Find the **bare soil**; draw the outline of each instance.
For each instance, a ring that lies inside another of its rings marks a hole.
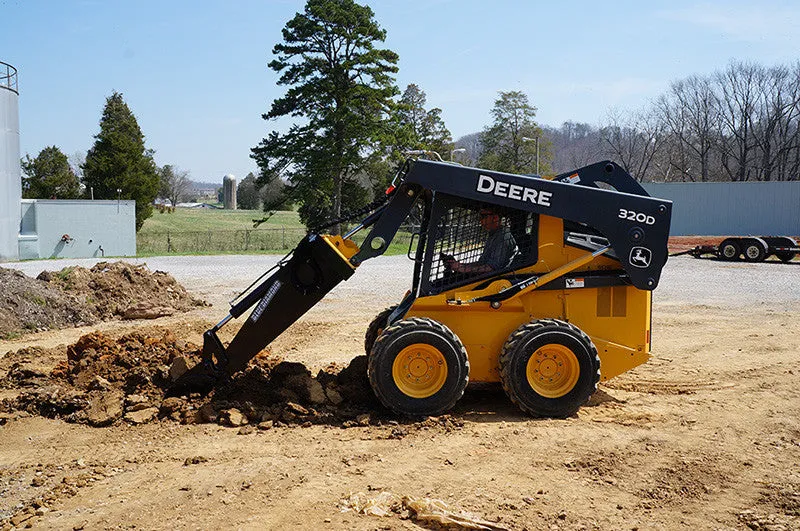
[[[206,303],[193,297],[170,275],[162,271],[151,272],[146,265],[133,265],[123,262],[100,262],[89,269],[81,267],[67,267],[55,272],[44,271],[35,279],[28,277],[19,271],[0,267],[0,339],[11,339],[27,333],[92,324],[102,320],[155,318],[189,310]]]
[[[774,305],[759,299],[744,305],[711,304],[693,297],[689,274],[670,281],[687,283],[684,300],[667,284],[668,301],[654,304],[653,357],[648,363],[608,382],[576,416],[564,420],[534,419],[521,414],[497,388],[471,389],[448,416],[419,420],[398,419],[374,403],[358,378],[364,328],[385,304],[352,284],[334,293],[264,351],[245,374],[211,396],[169,397],[172,376],[196,360],[200,334],[225,310],[205,307],[151,321],[120,321],[36,334],[1,343],[0,395],[5,411],[0,416],[0,528],[114,529],[119,528],[175,529],[218,528],[289,529],[436,529],[436,525],[414,516],[400,498],[439,499],[454,511],[466,511],[480,518],[487,529],[800,529],[800,309],[796,304]],[[792,264],[724,264],[725,271],[751,281],[755,272],[793,273]],[[361,514],[382,501],[388,500],[384,517]],[[687,258],[684,267],[703,268],[706,262]]]

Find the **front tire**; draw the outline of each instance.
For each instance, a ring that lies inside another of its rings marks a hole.
[[[369,357],[368,372],[370,383],[378,399],[388,408],[398,414],[415,417],[441,414],[451,409],[463,394],[468,382],[469,365],[465,348],[456,335],[443,324],[429,318],[410,318],[393,323],[380,334],[374,344]]]
[[[377,338],[383,331],[386,327],[388,318],[397,307],[397,304],[385,309],[379,313],[376,316],[369,325],[365,334],[365,340],[364,345],[367,356],[369,356],[373,346]]]
[[[558,417],[562,418],[573,415],[596,391],[600,376],[600,361],[596,348],[589,337],[574,325],[556,319],[543,319],[523,325],[512,334],[504,345],[500,358],[501,381],[504,389],[511,400],[524,411],[535,416]]]

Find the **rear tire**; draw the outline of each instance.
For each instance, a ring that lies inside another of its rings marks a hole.
[[[500,358],[500,369],[502,385],[511,400],[524,411],[534,416],[567,417],[572,415],[595,393],[600,377],[600,361],[596,348],[589,337],[574,325],[556,319],[542,319],[523,325],[512,334],[504,345]]]
[[[789,251],[785,252],[779,252],[775,254],[778,259],[783,262],[786,263],[790,262],[796,255],[796,253]]]
[[[368,357],[377,338],[383,331],[386,328],[388,316],[398,307],[394,305],[381,311],[372,321],[369,325],[365,334],[364,346]]]
[[[441,414],[451,409],[462,396],[468,382],[469,364],[465,348],[456,335],[443,324],[429,318],[411,318],[396,322],[384,330],[377,338],[372,348],[368,364],[368,377],[374,392],[383,405],[398,414],[415,417]]]
[[[726,239],[720,244],[719,249],[719,256],[724,260],[733,261],[738,259],[741,253],[741,249],[736,241],[732,239]]]
[[[761,262],[766,258],[768,249],[765,243],[760,240],[753,238],[745,240],[744,249],[745,260],[749,262]]]

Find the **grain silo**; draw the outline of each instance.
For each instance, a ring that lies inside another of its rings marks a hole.
[[[237,185],[235,175],[229,174],[224,176],[223,181],[223,203],[224,209],[228,209],[235,210],[237,207]]]
[[[0,261],[10,261],[17,260],[19,256],[18,240],[21,208],[21,182],[20,159],[17,70],[12,66],[0,60]]]

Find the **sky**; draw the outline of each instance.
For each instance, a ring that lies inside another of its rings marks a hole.
[[[159,165],[171,164],[189,172],[193,181],[220,182],[227,173],[242,179],[249,171],[258,171],[249,151],[272,130],[285,130],[290,122],[262,120],[272,101],[285,93],[286,87],[277,85],[278,75],[267,67],[285,24],[305,6],[303,1],[259,0],[0,0],[0,60],[18,68],[21,155],[35,156],[43,147],[55,145],[68,155],[87,152],[93,144],[106,97],[119,90],[133,112]],[[693,75],[709,75],[735,60],[752,61],[769,66],[800,61],[800,2],[779,0],[696,2],[677,0],[647,1],[361,0],[373,9],[377,21],[388,33],[383,46],[399,53],[398,87],[416,83],[427,95],[427,107],[438,107],[454,138],[480,131],[492,122],[490,112],[499,91],[519,90],[527,94],[541,124],[557,126],[568,120],[600,125],[611,110],[636,111],[666,91],[671,82]]]

